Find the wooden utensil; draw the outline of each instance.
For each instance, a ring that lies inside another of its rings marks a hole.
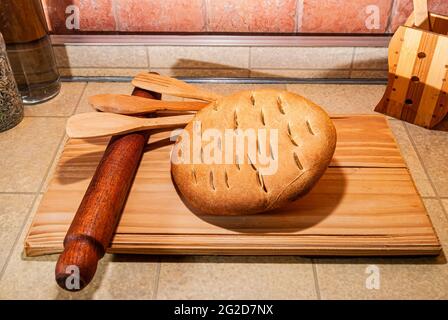
[[[60,256],[55,269],[55,278],[61,288],[72,291],[80,290],[90,283],[96,271],[98,262],[104,255],[106,250],[109,246],[114,233],[142,156],[145,147],[149,138],[149,131],[141,131],[112,138],[100,162],[64,240],[64,251]],[[140,89],[135,89],[132,95],[148,98],[160,99],[161,95],[144,91]]]
[[[188,111],[198,111],[209,104],[205,102],[193,101],[176,102],[178,101],[161,101],[134,96],[113,94],[102,94],[100,95],[96,95],[89,97],[89,104],[96,109],[104,112],[108,112],[129,115],[141,114],[162,111],[175,111],[179,112]]]
[[[122,134],[137,131],[152,129],[157,129],[184,126],[193,119],[194,115],[183,115],[166,117],[150,118],[141,118],[122,115],[112,113],[93,112],[87,113],[78,114],[69,118],[66,128],[67,135],[71,138],[88,138],[99,137]]]
[[[148,90],[179,97],[196,99],[210,102],[215,101],[220,98],[220,95],[200,89],[196,87],[179,80],[169,77],[152,74],[140,73],[133,79],[132,84],[136,87]]]

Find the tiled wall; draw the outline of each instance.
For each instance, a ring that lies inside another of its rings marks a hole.
[[[403,23],[412,10],[412,0],[162,0],[43,0],[50,26],[54,34],[73,34],[85,32],[130,32],[134,33],[147,32],[170,32],[219,33],[223,32],[238,33],[293,33],[297,32],[312,33],[389,33],[394,32],[398,25]],[[429,0],[431,12],[448,14],[448,0]]]
[[[54,48],[62,76],[132,76],[141,71],[154,71],[166,75],[185,77],[251,77],[322,78],[387,78],[387,48],[353,47],[245,47],[229,46],[225,47],[213,46],[160,46],[126,45],[59,45]]]

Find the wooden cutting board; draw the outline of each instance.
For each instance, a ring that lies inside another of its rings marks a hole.
[[[438,255],[442,249],[440,243],[391,132],[384,117],[375,115],[333,116],[338,133],[338,142],[336,152],[329,169],[310,194],[287,207],[268,213],[250,216],[227,217],[217,216],[197,216],[185,206],[176,191],[171,180],[169,158],[171,148],[168,131],[152,135],[112,243],[108,251],[112,253],[163,254],[288,255],[345,255],[356,256],[379,255]],[[65,147],[53,178],[36,214],[25,242],[25,249],[28,256],[57,253],[61,252],[63,239],[105,148],[108,138],[85,140],[69,140]]]

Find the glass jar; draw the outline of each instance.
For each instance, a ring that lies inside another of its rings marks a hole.
[[[42,102],[51,99],[59,93],[60,89],[60,78],[56,63],[52,46],[50,39],[42,5],[40,0],[0,0],[0,32],[3,32],[9,58],[16,82],[24,104],[33,104]]]
[[[22,103],[7,56],[5,44],[0,32],[0,132],[7,130],[15,126],[22,121],[24,115],[24,111]]]

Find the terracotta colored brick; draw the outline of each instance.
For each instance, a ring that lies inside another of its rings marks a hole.
[[[238,0],[207,0],[208,31],[217,32],[294,32],[296,28],[296,0],[248,0],[244,1]]]
[[[446,0],[430,0],[429,3],[429,9],[431,12],[440,14],[444,15],[448,15],[448,1]]]
[[[198,32],[205,31],[205,12],[204,5],[202,0],[167,0],[163,1],[157,0],[121,0],[116,2],[116,10],[118,18],[120,31],[165,32]]]
[[[338,0],[298,0],[303,2],[303,10],[299,14],[299,24],[301,27],[298,31],[305,32],[342,33],[381,33],[385,32],[392,5],[392,0],[352,0],[348,1]],[[376,13],[380,19],[374,20],[370,17],[375,17]]]
[[[392,18],[390,30],[391,32],[395,32],[399,25],[403,25],[413,10],[413,0],[396,0],[395,11]],[[448,15],[448,0],[429,0],[429,9],[431,12],[446,15]]]
[[[116,25],[113,10],[113,0],[43,0],[43,3],[46,9],[50,27],[55,34],[66,34],[75,33],[79,31],[115,31]],[[79,8],[80,30],[72,29],[67,29],[66,24],[66,20],[70,13],[66,15],[66,10],[69,5],[74,5]]]

